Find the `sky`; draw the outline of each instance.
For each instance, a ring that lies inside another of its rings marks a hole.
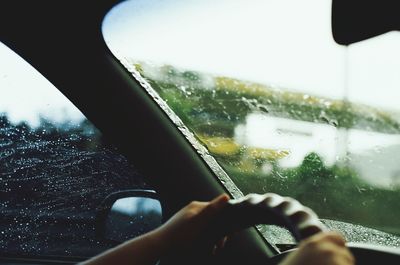
[[[346,47],[335,43],[331,32],[331,0],[174,0],[136,0],[123,2],[110,11],[103,23],[103,35],[111,50],[122,56],[135,60],[163,64],[169,64],[179,68],[226,76],[255,82],[313,95],[337,99],[348,99],[353,102],[360,103],[397,113],[396,117],[400,120],[400,32],[392,32]],[[293,167],[301,164],[306,154],[313,151],[321,155],[328,164],[332,164],[338,159],[343,139],[337,129],[331,126],[307,122],[267,117],[255,114],[246,117],[246,124],[236,127],[235,141],[241,138],[240,144],[271,149],[289,150],[290,155],[280,161],[282,167]],[[390,164],[387,158],[393,154],[380,153],[376,147],[382,148],[392,146],[398,149],[400,136],[356,130],[349,130],[346,140],[346,150],[361,157],[359,169],[365,179],[376,185],[391,186],[393,171],[399,170],[397,163]],[[311,136],[281,135],[276,128],[287,128],[304,130]],[[376,179],[376,172],[368,174],[372,168],[379,168],[381,177]],[[372,155],[378,162],[374,162],[370,156],[362,156],[366,154]],[[386,171],[380,168],[386,166]]]
[[[84,118],[83,114],[55,87],[51,83],[29,64],[7,47],[0,42],[0,113],[6,113],[10,121],[18,125],[22,120],[35,127],[39,125],[39,120],[41,116],[55,122],[63,122],[68,121],[79,122]]]
[[[104,38],[112,49],[132,58],[160,63],[168,63],[179,67],[238,78],[311,94],[342,99],[348,86],[347,96],[350,100],[386,109],[400,111],[398,101],[400,97],[400,32],[393,32],[353,45],[348,48],[336,44],[333,40],[330,28],[330,11],[331,0],[190,0],[181,1],[173,0],[138,0],[124,2],[113,9],[106,17],[103,24]],[[27,120],[32,123],[37,123],[37,112],[52,114],[54,119],[59,119],[67,112],[77,118],[82,116],[78,110],[56,90],[54,86],[22,59],[0,43],[0,112],[7,111],[13,120]],[[16,104],[25,108],[16,108]]]
[[[400,32],[391,32],[378,37],[345,47],[335,43],[331,33],[331,0],[184,0],[136,0],[121,3],[109,12],[103,23],[103,32],[105,40],[112,50],[130,58],[163,64],[166,63],[181,68],[242,79],[325,97],[340,99],[346,97],[352,101],[400,113]],[[81,112],[67,99],[44,77],[30,65],[0,42],[0,113],[5,112],[14,124],[25,120],[33,126],[38,125],[40,115],[57,122],[69,120],[79,121],[84,118]],[[355,135],[361,144],[356,150],[371,142],[370,137],[363,140],[361,136]],[[257,121],[257,131],[262,131],[259,123]],[[373,139],[381,139],[375,135]]]
[[[392,110],[400,110],[397,101],[400,96],[400,48],[400,32],[393,32],[347,47],[335,44],[331,32],[331,0],[211,0],[137,0],[124,2],[110,11],[103,24],[103,32],[106,41],[112,49],[127,57],[159,63],[165,63],[184,68],[233,77],[331,98],[342,98],[346,95],[352,101]]]

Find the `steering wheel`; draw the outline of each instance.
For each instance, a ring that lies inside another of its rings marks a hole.
[[[286,228],[290,231],[297,242],[317,233],[328,230],[319,220],[316,214],[309,208],[304,206],[294,199],[289,197],[283,197],[277,194],[271,193],[267,193],[262,195],[258,194],[250,194],[239,199],[234,199],[229,201],[224,213],[224,220],[232,220],[224,224],[224,233],[228,232],[228,233],[246,228],[258,224],[266,224],[282,226]],[[231,221],[235,219],[235,223]]]
[[[225,209],[223,220],[232,220],[226,221],[224,226],[218,225],[223,228],[222,233],[227,234],[259,224],[275,225],[287,228],[296,241],[299,242],[319,232],[328,231],[328,228],[320,222],[318,217],[313,210],[303,205],[296,200],[290,197],[283,197],[274,193],[268,193],[264,194],[250,194],[238,199],[233,199],[228,202],[228,205]],[[282,253],[269,260],[267,264],[277,264],[288,254],[294,250],[290,250]]]
[[[216,225],[218,231],[212,231],[219,238],[237,231],[259,224],[277,225],[288,229],[291,233],[297,242],[299,242],[317,233],[329,230],[319,221],[316,214],[309,208],[304,206],[294,199],[289,197],[285,197],[272,193],[261,194],[250,194],[241,198],[229,200],[227,206],[221,214],[221,218]],[[380,247],[357,244],[347,244],[355,257],[358,264],[370,264],[371,259],[383,261],[387,264],[400,264],[400,253],[392,250]],[[268,264],[277,264],[289,253],[294,250],[290,250],[281,253],[268,261]]]
[[[250,194],[239,199],[232,199],[228,201],[227,205],[220,214],[220,218],[217,219],[216,224],[213,224],[213,230],[208,232],[217,239],[249,227],[259,224],[268,224],[281,226],[287,228],[298,242],[316,233],[327,230],[323,224],[318,219],[317,215],[310,209],[300,204],[297,200],[287,197],[283,197],[273,193],[261,194]],[[157,264],[193,264],[185,258],[179,262],[174,257],[171,259],[163,259]],[[204,264],[202,260],[199,264]]]

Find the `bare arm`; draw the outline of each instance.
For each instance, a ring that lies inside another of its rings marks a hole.
[[[225,193],[210,202],[192,202],[177,213],[167,222],[157,229],[144,235],[128,241],[93,258],[87,261],[80,263],[80,265],[101,265],[105,264],[134,265],[153,265],[162,257],[176,253],[183,252],[189,248],[203,236],[207,226],[213,222],[213,218],[216,218],[217,214],[226,204],[229,198]]]
[[[163,241],[158,239],[158,234],[157,230],[151,232],[126,242],[95,257],[87,261],[80,263],[80,265],[107,265],[111,264],[130,265],[154,265],[161,256],[163,256],[166,249],[163,245]]]
[[[197,248],[199,241],[203,241],[214,237],[205,233],[209,226],[218,215],[229,199],[228,195],[222,195],[210,202],[192,202],[177,213],[166,223],[157,229],[144,235],[128,241],[93,258],[80,264],[81,265],[101,265],[105,264],[134,265],[154,265],[158,260],[168,256],[179,256],[190,251]],[[354,264],[354,259],[352,255],[345,245],[343,237],[338,234],[333,232],[327,233],[320,233],[309,238],[301,243],[298,250],[291,254],[282,261],[279,265],[350,265]],[[210,244],[214,248],[216,242],[211,241],[209,242],[199,242],[202,244]]]

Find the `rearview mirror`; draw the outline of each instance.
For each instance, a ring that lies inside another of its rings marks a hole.
[[[332,31],[334,39],[338,44],[347,45],[380,35],[393,30],[400,30],[400,13],[395,0],[333,0],[332,11]]]
[[[121,242],[128,240],[153,230],[162,224],[162,208],[155,192],[150,190],[127,190],[110,194],[102,203],[98,208],[96,229],[97,236],[102,239],[107,239],[112,241]]]

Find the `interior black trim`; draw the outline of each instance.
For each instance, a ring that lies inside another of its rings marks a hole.
[[[185,138],[157,105],[145,92],[142,88],[119,63],[110,52],[104,42],[101,31],[101,24],[104,16],[117,1],[113,0],[91,1],[64,0],[54,1],[45,0],[31,1],[19,1],[7,0],[0,3],[0,40],[31,64],[49,80],[77,106],[104,134],[109,140],[113,142],[144,175],[148,177],[159,195],[163,204],[165,217],[169,217],[184,205],[193,200],[208,200],[225,191],[224,187],[219,183],[211,170],[188,143]],[[242,257],[265,258],[274,254],[254,228],[240,233],[237,237],[237,254]]]
[[[82,261],[86,259],[87,258],[79,257],[65,257],[43,256],[37,256],[33,257],[20,255],[16,256],[8,255],[1,255],[0,258],[0,264],[5,265],[28,264],[35,265],[39,264],[48,265],[56,264],[54,265],[64,265],[75,264]]]

